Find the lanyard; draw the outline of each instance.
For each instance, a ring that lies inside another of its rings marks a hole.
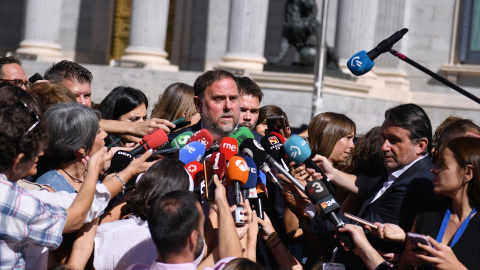
[[[450,247],[453,247],[462,235],[467,227],[472,215],[476,212],[475,206],[469,215],[462,223],[455,234],[451,244]],[[436,240],[437,242],[441,243],[448,224],[450,218],[451,212],[449,208],[448,208],[446,212],[439,231]]]

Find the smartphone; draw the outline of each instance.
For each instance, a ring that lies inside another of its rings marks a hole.
[[[266,118],[268,132],[276,132],[282,134],[286,132],[286,127],[285,120],[284,116],[280,115],[278,116],[270,116]]]
[[[183,122],[179,122],[178,124],[173,123],[177,126],[175,128],[171,128],[170,131],[170,133],[174,133],[173,132],[190,124],[191,124],[191,121],[181,121]]]
[[[366,220],[360,218],[351,214],[345,212],[344,215],[344,216],[348,218],[364,225],[367,225],[373,228],[374,229],[378,229],[378,226],[374,225],[373,223]]]
[[[216,188],[215,184],[213,180],[213,162],[208,160],[204,160],[203,162],[203,166],[205,185],[205,199],[209,201],[214,201],[215,199],[215,188]]]
[[[243,220],[242,219],[244,216],[245,215],[240,212],[245,208],[242,206],[237,205],[233,214],[234,219],[235,223],[235,225],[240,227],[244,225],[246,222]]]
[[[177,125],[177,124],[185,121],[185,119],[186,118],[183,117],[179,118],[175,120],[172,121],[173,124]]]
[[[179,148],[166,148],[168,149],[163,149],[155,151],[152,153],[152,157],[154,155],[163,155],[161,156],[167,157],[174,156],[179,150]]]
[[[434,247],[433,246],[426,236],[424,235],[419,234],[415,233],[408,232],[407,235],[408,240],[412,243],[416,245],[418,243],[432,247]]]
[[[326,270],[345,270],[345,266],[343,264],[335,263],[324,263],[320,266],[323,267],[319,269]]]
[[[34,83],[39,80],[45,80],[41,74],[37,73],[34,74],[34,75],[29,78],[29,82],[33,84]]]

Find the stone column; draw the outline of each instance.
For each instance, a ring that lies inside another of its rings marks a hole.
[[[263,71],[263,65],[267,62],[263,55],[264,51],[266,32],[268,9],[268,0],[232,0],[230,9],[229,34],[227,52],[222,58],[223,61],[218,66],[222,68]]]
[[[61,15],[62,9],[62,0],[27,0],[26,7],[25,20],[24,39],[21,41],[19,50],[18,48],[16,53],[23,54],[37,55],[37,61],[56,61],[62,59],[62,47],[59,43],[60,37]]]
[[[336,48],[340,62],[343,66],[352,55],[361,50],[369,51],[376,45],[375,40],[375,27],[377,19],[378,0],[357,0],[353,1],[349,0],[339,0],[338,7],[337,23]]]
[[[141,62],[145,64],[145,68],[161,70],[178,71],[178,66],[170,65],[170,61],[166,59],[168,55],[165,49],[165,45],[169,7],[169,0],[132,0],[131,17],[129,42],[129,46],[125,50],[125,55],[121,57],[121,61],[128,61]]]

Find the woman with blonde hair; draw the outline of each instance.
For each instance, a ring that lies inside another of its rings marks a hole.
[[[200,119],[200,115],[197,111],[194,102],[194,91],[193,87],[187,84],[178,82],[170,85],[166,88],[164,92],[159,98],[152,112],[151,118],[155,118],[166,119],[166,120],[173,121],[179,118],[184,117],[186,121],[190,121],[192,125],[196,124]]]

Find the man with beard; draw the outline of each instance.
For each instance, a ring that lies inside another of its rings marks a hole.
[[[204,230],[203,230],[205,218],[200,204],[191,191],[178,190],[168,193],[155,201],[150,207],[148,218],[149,229],[153,240],[157,248],[157,258],[151,266],[139,264],[133,265],[127,269],[133,270],[144,269],[197,269],[197,267],[193,262],[195,257],[199,255],[203,249]],[[221,269],[227,263],[236,257],[242,257],[242,249],[229,208],[224,187],[215,175],[214,180],[216,185],[215,194],[215,203],[212,204],[212,210],[218,213],[218,253],[220,260],[214,265],[215,269]],[[199,265],[198,269],[203,269],[207,266],[213,267],[212,258],[207,259]],[[210,256],[217,252],[213,251]]]
[[[212,135],[215,141],[220,142],[222,138],[226,137],[237,127],[239,119],[239,93],[235,76],[229,72],[224,70],[210,70],[201,75],[195,80],[194,87],[194,101],[197,110],[201,116],[201,121],[195,125],[170,134],[169,139],[171,140],[183,132],[190,131],[194,132],[203,129],[207,129]]]
[[[239,125],[247,127],[251,130],[255,128],[258,119],[259,113],[259,106],[263,98],[263,94],[260,88],[254,81],[247,77],[240,77],[236,79],[239,91],[240,99],[240,118]]]

